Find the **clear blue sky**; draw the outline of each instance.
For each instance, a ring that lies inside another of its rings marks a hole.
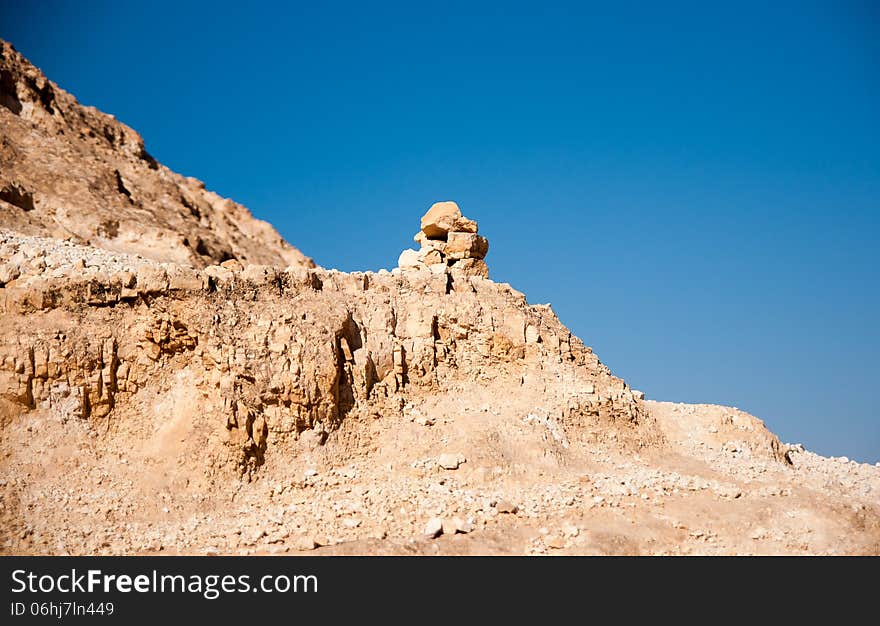
[[[111,113],[141,132],[158,160],[245,204],[321,265],[347,270],[393,267],[431,202],[453,198],[491,240],[490,265],[494,279],[510,282],[534,303],[551,302],[561,318],[618,374],[655,399],[736,405],[761,417],[786,441],[800,441],[820,453],[880,461],[880,294],[878,290],[880,203],[880,10],[875,2],[836,2],[636,3],[350,3],[298,3],[295,8],[245,3],[1,2],[0,34],[84,103]]]

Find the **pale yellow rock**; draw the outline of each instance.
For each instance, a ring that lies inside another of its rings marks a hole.
[[[242,272],[242,279],[258,285],[265,285],[270,284],[276,280],[277,276],[277,270],[273,267],[265,265],[251,264],[244,268]]]
[[[447,201],[435,203],[421,219],[421,231],[429,238],[442,238],[453,228],[455,224],[462,216],[461,212],[458,206],[455,202]]]
[[[168,280],[168,288],[174,290],[183,290],[198,291],[204,288],[205,282],[203,274],[192,268],[177,266],[172,266],[167,270]]]
[[[418,253],[418,258],[421,263],[428,266],[440,264],[445,264],[445,257],[439,250],[429,247],[427,248],[422,248]]]
[[[234,275],[233,271],[220,265],[214,265],[206,267],[203,271],[203,274],[213,279],[217,282],[222,284],[234,280]]]
[[[475,234],[478,233],[478,225],[476,221],[465,217],[461,217],[456,220],[453,225],[450,231],[459,232],[471,233]]]
[[[300,551],[311,551],[320,546],[313,537],[305,535],[301,535],[293,538],[292,545],[293,549]]]
[[[145,265],[138,269],[136,283],[138,292],[149,294],[161,292],[168,288],[168,278],[165,269],[159,266],[151,266]]]
[[[240,261],[236,259],[231,259],[221,262],[220,266],[229,270],[236,273],[242,272],[244,268]]]
[[[286,275],[292,285],[306,286],[312,284],[313,275],[309,268],[299,265],[290,265],[284,269],[283,274]]]
[[[489,271],[488,266],[483,260],[467,258],[455,262],[450,268],[453,274],[471,277],[484,278],[489,278]]]
[[[0,264],[0,287],[16,279],[20,274],[20,269],[14,263],[4,262]]]
[[[443,534],[444,530],[443,520],[437,516],[429,520],[426,524],[423,531],[423,535],[428,538],[436,538]]]
[[[434,317],[433,312],[427,308],[415,308],[409,311],[402,326],[401,336],[409,338],[427,338],[432,337]]]
[[[534,326],[530,324],[526,328],[525,335],[526,343],[535,344],[541,341],[540,331]]]
[[[496,504],[495,508],[499,513],[510,514],[515,514],[519,511],[519,507],[511,502],[507,500],[499,500]]]
[[[473,531],[473,525],[457,517],[445,518],[442,520],[443,532],[444,535],[467,534]]]
[[[449,232],[446,248],[446,254],[449,259],[463,259],[468,258],[483,259],[488,252],[488,240],[482,236],[472,233]]]
[[[457,454],[445,453],[440,455],[437,462],[439,467],[443,469],[450,470],[454,470],[458,469],[460,465],[459,457]]]
[[[339,339],[340,346],[340,350],[345,360],[350,362],[354,361],[353,355],[351,349],[347,340],[344,336]]]
[[[398,267],[402,269],[411,268],[418,268],[422,266],[422,264],[417,251],[410,249],[405,249],[400,255],[398,259]]]

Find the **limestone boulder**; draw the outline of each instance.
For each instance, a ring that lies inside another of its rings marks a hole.
[[[448,201],[435,203],[421,219],[421,231],[429,238],[436,239],[445,237],[448,233],[454,229],[456,222],[462,219],[462,215],[458,205],[454,202]]]
[[[159,293],[165,291],[168,287],[168,277],[165,269],[160,266],[155,266],[145,265],[138,268],[137,275],[137,288],[140,293],[149,294]]]
[[[489,271],[488,266],[484,261],[479,259],[467,258],[455,262],[451,269],[454,274],[487,278],[489,277]]]
[[[445,263],[445,255],[440,250],[430,247],[423,247],[418,253],[418,258],[422,264],[429,266]]]
[[[415,242],[419,244],[421,248],[430,248],[438,250],[445,254],[446,243],[445,239],[430,239],[420,230],[413,238]]]
[[[476,221],[462,216],[461,218],[457,219],[452,229],[453,232],[478,233],[478,225]]]
[[[18,266],[10,262],[0,263],[0,287],[18,278],[21,273]]]
[[[419,254],[416,250],[410,249],[405,249],[400,255],[398,261],[398,267],[403,269],[410,268],[419,268],[422,264],[419,258]]]
[[[482,259],[488,254],[488,240],[474,233],[450,232],[448,235],[448,239],[446,247],[446,254],[449,259],[464,259],[469,258],[478,259]]]

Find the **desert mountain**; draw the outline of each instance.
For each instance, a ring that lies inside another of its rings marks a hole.
[[[880,467],[820,456],[778,440],[759,419],[731,407],[651,402],[614,373],[544,305],[533,305],[511,286],[490,280],[489,237],[451,201],[414,209],[417,249],[404,250],[392,271],[344,273],[315,267],[263,222],[149,159],[137,134],[102,113],[82,107],[5,44],[2,49],[2,191],[0,250],[0,552],[20,554],[288,553],[315,549],[328,554],[875,554],[880,553]]]
[[[246,208],[205,189],[201,181],[176,174],[157,162],[147,151],[140,135],[108,114],[79,104],[74,97],[46,78],[8,43],[0,40],[0,226],[28,234],[53,237],[158,260],[202,267],[234,258],[244,262],[312,267],[313,263],[284,240],[270,224],[254,218]]]

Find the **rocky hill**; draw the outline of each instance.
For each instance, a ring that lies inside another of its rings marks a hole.
[[[3,45],[3,203],[0,216],[0,552],[19,554],[210,554],[291,553],[309,550],[332,554],[880,554],[880,467],[824,458],[779,441],[759,420],[734,408],[652,402],[609,371],[594,353],[562,325],[549,306],[529,304],[523,293],[489,279],[489,241],[453,202],[436,203],[424,214],[415,238],[420,250],[404,250],[394,271],[344,273],[316,267],[241,208],[152,163],[134,132],[79,104]],[[118,171],[127,192],[111,210],[99,203],[107,190],[90,190],[109,171]],[[99,120],[124,133],[123,142],[69,134]],[[116,235],[99,234],[99,224],[113,214],[120,224]],[[192,247],[193,241],[212,241],[208,255]]]
[[[0,41],[0,227],[23,233],[52,237],[157,260],[201,267],[233,258],[245,262],[312,267],[313,262],[283,240],[270,224],[255,219],[246,208],[205,189],[201,181],[176,174],[156,161],[147,151],[140,135],[111,116],[90,107],[80,105],[74,97],[49,80],[6,42]]]

